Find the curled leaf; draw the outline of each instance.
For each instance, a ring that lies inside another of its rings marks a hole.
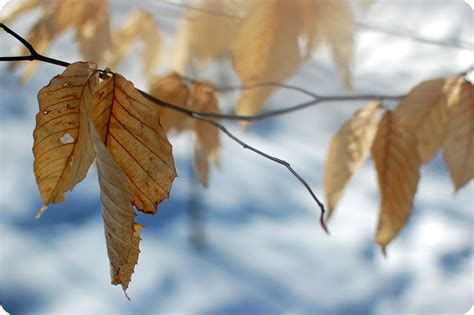
[[[148,101],[134,88],[133,84],[117,73],[101,82],[94,96],[92,117],[99,135],[117,163],[124,171],[127,176],[129,186],[134,197],[133,204],[140,210],[147,213],[156,213],[156,208],[158,204],[169,196],[171,186],[176,174],[172,152],[172,148],[160,124],[160,117],[155,105]]]
[[[138,260],[139,252],[140,232],[143,228],[143,226],[134,222],[135,214],[132,206],[133,196],[127,183],[127,176],[122,169],[116,162],[110,152],[102,142],[91,120],[90,125],[91,134],[97,158],[97,166],[99,177],[99,183],[101,190],[102,214],[104,225],[108,256],[110,261],[110,268],[112,284],[116,285],[120,284],[125,292],[131,280],[131,277]]]
[[[151,80],[150,93],[153,96],[161,100],[174,105],[186,108],[190,94],[188,86],[183,82],[179,74],[174,72],[162,77],[155,77]],[[188,119],[187,116],[174,110],[159,107],[157,109],[160,113],[160,122],[166,132],[168,132],[173,128],[180,132],[185,127],[185,123]]]
[[[77,62],[67,67],[65,71],[52,79],[49,85],[40,90],[38,95],[39,107],[39,112],[36,116],[36,127],[33,134],[34,138],[33,153],[35,158],[34,163],[34,172],[44,205],[64,201],[64,193],[70,190],[85,177],[89,168],[95,157],[90,139],[88,123],[88,113],[93,91],[99,82],[95,64],[87,62]]]
[[[445,141],[443,149],[443,155],[456,191],[468,183],[474,176],[474,86],[468,81],[460,78],[451,99],[452,105],[449,110],[449,120],[447,128]]]

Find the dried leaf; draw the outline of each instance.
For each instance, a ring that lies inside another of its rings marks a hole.
[[[201,112],[219,113],[218,101],[213,88],[209,83],[201,82],[196,84],[192,87],[190,105],[193,110]],[[216,160],[218,159],[220,145],[219,130],[207,122],[195,119],[193,122],[195,131],[198,139],[207,155]]]
[[[108,1],[100,0],[96,0],[94,1],[79,1],[84,4],[81,8],[83,13],[77,17],[78,21],[76,34],[76,38],[79,44],[81,56],[87,60],[91,60],[99,64],[103,64],[105,52],[112,46],[112,42],[110,26],[110,19],[109,14]],[[68,10],[73,10],[70,6]]]
[[[138,10],[131,13],[120,31],[113,35],[113,48],[108,53],[108,64],[113,68],[119,65],[132,48],[132,45],[136,39],[139,39],[145,43],[142,56],[143,70],[146,75],[150,75],[157,66],[158,64],[160,53],[160,48],[162,33],[153,15],[144,10]]]
[[[213,160],[218,165],[219,159],[220,139],[219,134],[219,130],[205,121],[197,120],[193,120],[193,128],[196,134],[195,145],[194,143],[196,174],[205,188],[208,184],[209,160]],[[217,113],[219,112],[218,101],[213,88],[209,83],[201,82],[194,85],[191,92],[190,106],[193,110],[201,112],[210,112]]]
[[[190,93],[188,86],[184,83],[179,75],[173,72],[164,77],[155,77],[151,80],[150,93],[153,96],[168,103],[182,107],[186,107],[189,99]],[[173,127],[178,131],[182,131],[185,126],[185,123],[188,119],[188,117],[176,111],[159,107],[158,110],[160,113],[160,122],[166,132],[169,132]]]
[[[413,207],[413,200],[416,192],[419,179],[419,168],[421,164],[417,151],[416,142],[416,138],[408,131],[406,121],[395,112],[387,111],[380,122],[379,127],[372,146],[372,153],[378,177],[379,186],[381,194],[381,204],[379,220],[376,237],[376,241],[381,245],[383,250],[390,241],[395,238],[407,222]]]
[[[324,180],[324,186],[328,203],[328,217],[331,216],[336,205],[343,193],[350,179],[359,169],[368,156],[377,128],[377,115],[380,109],[380,104],[377,102],[371,102],[364,108],[355,112],[351,119],[345,123],[332,139],[326,160]]]
[[[52,79],[49,85],[40,90],[38,95],[39,107],[39,112],[36,116],[36,127],[33,134],[34,138],[33,154],[35,158],[34,165],[34,171],[44,205],[64,201],[64,193],[70,190],[85,177],[89,168],[95,157],[90,139],[88,123],[88,107],[91,101],[93,91],[99,82],[95,64],[87,62],[76,62],[66,68],[64,72]]]
[[[409,132],[416,135],[418,143],[418,152],[423,163],[429,162],[435,155],[442,145],[446,134],[447,122],[447,115],[450,104],[449,98],[458,78],[441,78],[422,82],[410,91],[404,99],[403,98],[396,110],[397,114],[403,117],[407,122],[407,126]]]
[[[239,9],[237,3],[231,0],[204,0],[196,2],[195,6],[196,10],[189,10],[186,18],[187,23],[183,26],[188,28],[189,36],[189,48],[193,56],[201,63],[205,63],[221,55],[228,50],[235,36],[240,21],[237,14]]]
[[[449,111],[449,119],[443,151],[445,161],[449,171],[452,180],[454,184],[455,191],[457,191],[469,182],[474,176],[474,86],[468,80],[460,79],[452,96],[452,106]]]
[[[111,153],[102,142],[94,127],[92,122],[90,122],[91,129],[91,134],[97,158],[97,167],[99,175],[99,183],[101,190],[101,198],[104,224],[108,256],[109,255],[112,284],[116,285],[120,284],[125,292],[127,290],[133,272],[138,260],[139,252],[140,232],[143,228],[143,226],[134,222],[135,214],[132,205],[133,196],[127,183],[127,176],[114,159]]]
[[[352,61],[355,49],[354,40],[354,21],[349,3],[345,0],[336,0],[328,1],[324,0],[322,1],[318,1],[318,15],[319,27],[323,36],[329,44],[331,48],[334,60],[341,76],[344,84],[347,89],[352,90],[352,73],[351,75]]]
[[[99,135],[117,163],[124,171],[128,179],[128,184],[134,197],[133,204],[140,210],[147,213],[156,213],[156,208],[159,203],[168,197],[176,173],[172,153],[172,148],[159,122],[160,118],[156,107],[135,90],[134,85],[119,74],[115,74],[102,82],[94,95],[92,117]]]
[[[302,62],[299,49],[298,38],[300,29],[298,21],[298,11],[297,2],[273,0],[259,1],[244,19],[232,47],[233,65],[244,86],[250,86],[257,83],[270,82],[281,82],[289,78],[296,70]],[[244,90],[238,104],[237,113],[241,115],[253,115],[259,111],[275,88],[269,87]]]

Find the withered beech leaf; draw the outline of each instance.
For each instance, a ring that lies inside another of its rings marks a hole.
[[[113,35],[113,46],[107,53],[106,57],[108,65],[112,68],[117,67],[131,50],[136,39],[141,40],[144,44],[142,56],[143,72],[147,75],[151,74],[158,64],[160,55],[160,47],[162,39],[162,32],[153,15],[145,10],[140,9],[132,12],[122,27],[121,30]]]
[[[151,95],[163,101],[181,107],[187,107],[188,100],[190,95],[190,91],[188,87],[177,73],[173,72],[163,77],[154,77],[151,79],[150,90]],[[174,110],[158,107],[156,108],[160,113],[160,122],[164,130],[168,133],[173,127],[178,131],[182,131],[189,119],[189,117]]]
[[[406,127],[406,121],[395,112],[390,111],[386,111],[381,120],[372,146],[372,154],[375,164],[381,196],[381,203],[378,226],[376,236],[376,241],[381,245],[383,252],[390,241],[395,238],[407,222],[411,213],[413,206],[413,200],[416,193],[419,179],[419,169],[421,165],[416,145],[416,138],[410,133]]]
[[[319,27],[324,38],[330,45],[334,60],[341,76],[344,84],[347,89],[352,90],[352,77],[351,73],[352,63],[355,48],[353,36],[354,36],[354,25],[352,13],[350,5],[347,0],[337,0],[329,1],[323,0],[318,2],[318,15]]]
[[[210,60],[218,57],[228,50],[234,38],[240,23],[239,14],[242,10],[237,2],[233,0],[202,0],[193,2],[193,8],[188,10],[183,18],[177,37],[175,45],[176,49],[172,50],[175,70],[184,73],[192,55],[200,64],[204,64]]]
[[[396,111],[399,116],[403,117],[407,124],[408,131],[416,136],[418,142],[417,147],[422,163],[427,163],[434,157],[443,144],[446,133],[448,114],[448,110],[451,105],[451,94],[457,80],[454,76],[453,78],[441,78],[425,81],[419,84],[410,91],[401,101]]]
[[[209,160],[211,160],[218,164],[219,162],[220,138],[219,130],[212,125],[204,121],[198,120],[193,120],[193,128],[196,134],[195,147],[195,160],[196,172],[203,186],[207,187],[208,182]],[[218,100],[215,94],[214,88],[208,83],[204,82],[200,82],[193,85],[191,92],[190,106],[193,110],[201,112],[208,112],[219,113]],[[199,161],[205,158],[207,162]]]
[[[452,104],[449,110],[449,118],[443,152],[444,158],[456,191],[468,183],[474,176],[474,86],[468,81],[464,79],[459,79],[451,100]]]
[[[133,272],[138,260],[139,252],[140,232],[143,228],[143,226],[133,221],[136,215],[132,205],[133,196],[127,183],[127,176],[114,159],[111,153],[102,142],[91,120],[90,125],[91,138],[95,149],[98,173],[101,192],[102,214],[104,225],[108,256],[110,261],[111,282],[115,285],[120,284],[125,292],[127,290]]]
[[[64,200],[64,193],[70,190],[85,177],[89,168],[95,157],[94,151],[90,139],[88,121],[88,113],[93,91],[99,82],[95,64],[88,62],[76,62],[67,67],[63,73],[53,78],[48,86],[41,89],[38,95],[39,111],[36,117],[36,127],[33,134],[34,140],[33,150],[34,158],[34,172],[44,206]]]
[[[380,102],[371,102],[364,108],[357,111],[353,115],[339,130],[334,136],[331,141],[325,165],[324,182],[324,187],[328,204],[328,218],[332,215],[333,211],[342,195],[350,179],[359,169],[368,156],[377,128],[377,115],[380,109]]]
[[[257,2],[244,19],[237,33],[236,38],[232,46],[233,65],[244,86],[251,86],[258,83],[269,82],[281,82],[289,78],[296,70],[302,62],[298,43],[299,27],[297,2],[290,1],[269,0]],[[253,115],[259,112],[265,102],[274,90],[273,86],[263,88],[247,89],[243,91],[237,107],[237,113],[241,115]]]
[[[156,208],[158,204],[169,196],[171,186],[176,174],[171,145],[160,124],[160,117],[155,105],[150,102],[137,91],[132,84],[119,74],[112,74],[110,77],[101,82],[94,95],[92,117],[99,135],[117,163],[124,171],[127,177],[129,186],[134,197],[133,204],[140,210],[147,213],[156,213]]]

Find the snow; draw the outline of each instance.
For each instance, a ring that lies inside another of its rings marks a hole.
[[[9,72],[7,63],[0,66],[0,304],[11,314],[384,314],[465,314],[474,302],[473,226],[474,186],[472,182],[455,194],[440,154],[423,170],[412,217],[398,238],[388,246],[388,257],[384,258],[373,240],[376,226],[379,197],[373,163],[370,159],[352,180],[329,224],[331,235],[327,236],[318,225],[319,211],[307,192],[290,174],[286,168],[261,158],[222,135],[221,170],[212,169],[209,190],[198,187],[192,171],[192,148],[189,135],[171,137],[178,173],[170,198],[161,205],[156,216],[139,215],[138,221],[144,225],[139,262],[127,292],[133,301],[126,300],[121,288],[110,285],[109,268],[101,215],[96,169],[92,167],[86,179],[67,195],[64,204],[51,205],[39,220],[34,220],[35,213],[42,205],[33,174],[32,136],[37,108],[36,94],[62,68],[44,64],[30,82],[20,86],[20,72]],[[472,51],[433,45],[378,32],[360,31],[353,78],[357,93],[382,93],[394,95],[406,92],[420,81],[461,72],[473,62]],[[226,122],[230,131],[257,148],[288,161],[307,180],[318,196],[323,196],[322,183],[324,161],[331,136],[355,110],[365,106],[364,102],[322,104],[299,112],[253,124],[250,132],[242,131],[236,123]],[[442,41],[457,39],[474,42],[472,14],[463,1],[380,1],[358,18],[367,24],[412,31],[418,35]],[[328,52],[321,51],[288,82],[325,95],[343,94],[344,90]],[[115,1],[114,25],[118,24],[133,6],[149,8],[170,31],[182,9],[149,0],[133,2]],[[53,46],[50,56],[70,61],[80,60],[76,45],[69,49],[73,34],[67,32]],[[278,108],[305,101],[305,97],[293,91],[279,91],[265,108]],[[119,70],[139,88],[146,88],[135,57]],[[16,43],[1,32],[0,56],[15,54]],[[27,15],[25,23],[15,23],[12,27],[23,35],[33,23],[34,15]],[[222,98],[223,107],[229,108],[236,101],[234,95]],[[205,75],[214,76],[218,71],[207,71]]]

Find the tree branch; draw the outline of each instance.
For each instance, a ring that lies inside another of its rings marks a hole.
[[[237,137],[221,124],[211,117],[206,116],[207,114],[193,111],[171,104],[162,101],[137,88],[136,90],[149,100],[160,106],[172,109],[187,115],[195,119],[198,119],[209,123],[219,129],[231,139],[244,147],[242,148],[247,149],[263,157],[281,165],[287,168],[291,173],[307,190],[320,209],[320,224],[325,231],[329,234],[329,232],[324,221],[325,208],[322,202],[317,197],[309,185],[291,166],[288,162],[268,154],[248,144]],[[24,39],[12,30],[2,23],[0,23],[0,27],[2,28],[17,39],[26,47],[27,47],[31,55],[29,56],[19,56],[20,59],[15,60],[36,60],[66,67],[71,64],[64,61],[49,58],[41,55]],[[0,61],[11,61],[9,57],[0,57]],[[105,70],[98,70],[103,72]]]

